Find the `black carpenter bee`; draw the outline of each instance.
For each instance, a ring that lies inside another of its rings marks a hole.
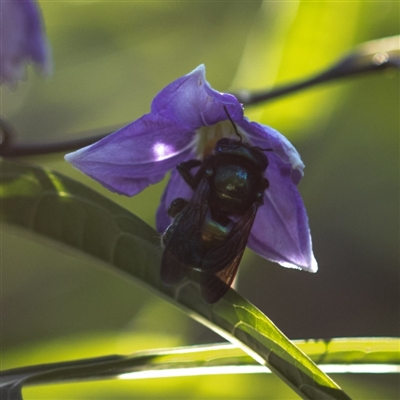
[[[190,201],[180,198],[175,199],[168,208],[168,215],[175,219],[163,235],[162,241],[165,247],[161,267],[161,279],[165,285],[175,285],[193,270],[198,272],[202,295],[207,303],[214,303],[222,297],[231,285],[237,272],[259,206],[263,204],[263,194],[270,184],[264,176],[269,160],[263,151],[269,151],[273,149],[264,149],[244,143],[225,107],[225,110],[240,140],[224,138],[217,142],[213,152],[202,161],[196,159],[183,162],[176,167],[185,182],[195,191]],[[195,174],[190,173],[193,168],[199,168]]]

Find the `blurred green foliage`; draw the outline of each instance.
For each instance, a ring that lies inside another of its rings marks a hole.
[[[327,66],[358,43],[399,33],[399,2],[263,2],[259,1],[227,2],[43,2],[41,4],[54,59],[54,75],[45,81],[29,70],[29,79],[14,90],[1,87],[1,113],[14,126],[21,142],[57,141],[78,137],[88,130],[99,132],[130,122],[148,111],[153,96],[171,81],[204,63],[211,86],[223,91],[245,88],[257,89],[307,77]],[[399,75],[391,71],[319,87],[266,104],[246,109],[246,116],[276,128],[291,139],[300,152],[306,165],[306,175],[300,187],[309,214],[315,253],[321,269],[316,275],[283,269],[248,252],[241,270],[239,291],[257,305],[291,338],[354,336],[399,336],[399,317]],[[216,336],[138,286],[90,262],[24,236],[19,231],[2,228],[1,246],[2,302],[2,369],[34,363],[134,351],[141,349],[218,341]],[[26,398],[61,398],[68,390],[68,398],[255,398],[288,399],[296,397],[273,376],[226,376],[162,380],[82,384],[25,390]],[[151,224],[165,183],[153,186],[134,198],[126,198],[110,193],[70,167],[59,155],[28,159],[55,169],[89,185],[130,210]],[[400,396],[397,376],[345,377],[336,380],[355,399],[396,399]]]

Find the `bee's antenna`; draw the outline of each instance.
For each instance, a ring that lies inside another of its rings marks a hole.
[[[242,140],[242,136],[239,133],[235,124],[228,111],[226,106],[224,105],[223,107],[227,116],[231,123],[234,128],[235,134],[239,137],[240,141],[241,144]]]

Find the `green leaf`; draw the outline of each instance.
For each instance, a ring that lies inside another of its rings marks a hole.
[[[213,344],[211,345],[193,346],[175,349],[165,349],[151,350],[125,356],[112,356],[24,367],[5,371],[0,374],[3,387],[4,399],[13,398],[18,398],[24,384],[34,385],[70,381],[80,382],[89,380],[110,379],[117,377],[121,379],[139,379],[160,377],[181,376],[184,369],[186,375],[234,374],[243,373],[265,373],[270,371],[266,368],[260,365],[252,358],[244,353],[241,349],[231,344]],[[330,364],[369,364],[371,368],[369,372],[382,372],[376,367],[382,364],[391,364],[396,367],[400,366],[400,340],[396,338],[342,338],[340,339],[303,341],[297,340],[293,342],[321,365]]]
[[[53,240],[73,247],[106,263],[136,279],[145,286],[179,307],[190,316],[240,347],[262,365],[266,366],[288,384],[302,397],[308,399],[349,399],[346,394],[306,356],[283,335],[263,313],[232,289],[217,304],[209,305],[203,302],[197,282],[186,279],[175,287],[167,287],[162,284],[159,273],[161,250],[157,233],[142,221],[121,207],[81,184],[52,171],[33,166],[2,161],[1,195],[2,199],[1,217],[2,221],[14,224],[45,236]]]
[[[326,364],[336,364],[340,365],[349,364],[383,364],[400,365],[400,338],[373,338],[343,338],[323,340],[294,341],[311,359],[319,365]]]

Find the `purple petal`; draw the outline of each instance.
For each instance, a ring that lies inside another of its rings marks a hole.
[[[28,0],[24,1],[10,0],[1,3],[2,10],[0,17],[0,39],[1,43],[0,54],[0,83],[8,82],[13,83],[24,76],[25,63],[34,62],[40,66],[43,72],[49,72],[50,68],[50,58],[48,52],[48,46],[45,37],[39,9],[34,1]]]
[[[268,167],[266,175],[271,185],[264,194],[264,205],[259,208],[248,243],[250,248],[267,259],[277,262],[286,267],[299,268],[312,272],[316,272],[318,268],[312,252],[311,237],[305,208],[296,186],[291,180],[291,164],[283,164],[273,163]]]
[[[291,176],[293,182],[297,185],[303,176],[304,165],[298,152],[285,136],[284,136],[274,129],[270,127],[253,122],[249,122],[245,119],[241,126],[248,132],[251,141],[254,145],[263,148],[272,148],[274,152],[268,153],[268,157],[272,162],[277,157],[285,163],[290,163],[292,167]]]
[[[159,207],[157,211],[156,220],[156,225],[157,231],[161,233],[165,231],[167,227],[171,224],[172,220],[167,214],[168,208],[173,200],[179,197],[189,200],[193,197],[193,191],[186,183],[176,169],[173,169],[171,173],[171,177],[163,194]],[[194,158],[193,156],[189,156],[187,160]]]
[[[165,117],[189,128],[195,130],[203,126],[210,126],[227,119],[223,106],[227,106],[230,115],[235,121],[243,119],[243,111],[242,107],[238,101],[233,95],[221,93],[211,88],[205,77],[205,65],[201,65],[192,72],[174,81],[161,91],[154,99],[152,105],[152,112],[158,113]]]
[[[147,114],[141,118],[92,145],[66,155],[65,159],[78,169],[99,182],[112,191],[130,196],[135,195],[148,186],[162,180],[166,173],[190,155],[194,146],[194,133],[173,122],[154,114]]]
[[[311,237],[305,208],[296,186],[302,178],[304,165],[297,151],[287,139],[274,129],[254,122],[249,123],[245,120],[241,126],[249,133],[249,137],[253,144],[262,148],[272,148],[273,152],[268,152],[269,164],[265,175],[271,184],[264,194],[264,205],[260,207],[249,239],[249,247],[267,259],[277,262],[286,267],[305,269],[310,272],[316,272],[318,268],[312,249]]]

